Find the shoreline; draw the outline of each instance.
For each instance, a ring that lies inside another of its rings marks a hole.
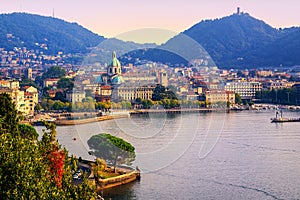
[[[164,113],[169,114],[173,114],[196,113],[200,113],[223,112],[235,112],[249,110],[269,110],[276,109],[277,106],[268,104],[257,104],[253,107],[247,108],[249,109],[243,108],[188,108],[166,109],[146,109],[128,110],[128,111],[124,113],[124,112],[119,113],[118,111],[111,115],[105,115],[97,117],[86,118],[80,119],[70,119],[72,120],[64,119],[58,119],[51,121],[53,122],[58,126],[67,126],[81,124],[86,124],[95,122],[99,122],[109,120],[124,118],[128,118],[132,115],[136,115],[157,114]],[[29,124],[36,126],[43,125],[42,121],[43,119],[42,119],[38,121],[23,121],[20,123]],[[290,107],[284,107],[284,109],[293,110],[299,110],[299,108],[295,109],[290,109]],[[45,118],[44,119],[46,121],[49,119]],[[278,106],[282,108],[284,106]]]
[[[95,122],[99,122],[109,120],[117,119],[122,118],[127,118],[131,116],[128,114],[118,114],[116,115],[106,115],[98,117],[87,118],[81,119],[74,119],[70,120],[66,119],[59,119],[48,121],[56,124],[54,125],[61,126],[69,126],[73,125],[86,124]],[[25,124],[29,124],[33,126],[44,126],[43,121],[47,121],[49,119],[40,119],[42,120],[34,121],[22,121],[21,123]]]
[[[103,121],[122,118],[127,118],[130,116],[126,114],[120,114],[118,115],[106,115],[98,117],[92,118],[81,119],[67,120],[56,120],[55,123],[58,126],[66,126],[70,125],[85,124],[90,123]]]

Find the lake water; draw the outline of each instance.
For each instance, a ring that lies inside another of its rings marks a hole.
[[[127,140],[136,147],[137,158],[133,165],[139,167],[142,172],[142,180],[125,186],[115,188],[105,193],[105,199],[234,199],[300,199],[300,123],[288,123],[278,124],[270,123],[270,118],[274,117],[275,111],[271,111],[249,111],[225,113],[198,113],[177,115],[155,114],[143,116],[133,116],[128,118],[81,125],[57,127],[59,142],[67,147],[71,153],[84,158],[93,158],[88,155],[89,148],[86,142],[92,135],[104,132],[112,134]],[[285,117],[300,117],[300,113],[284,111]]]

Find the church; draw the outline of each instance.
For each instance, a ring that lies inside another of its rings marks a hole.
[[[107,73],[103,74],[96,79],[96,83],[103,85],[107,85],[116,86],[121,84],[124,83],[124,78],[123,80],[122,73],[121,64],[119,60],[118,60],[116,56],[116,52],[114,51],[112,55],[112,60],[108,66],[107,69]]]

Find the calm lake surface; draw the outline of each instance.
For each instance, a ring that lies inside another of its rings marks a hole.
[[[300,199],[300,123],[288,123],[278,124],[270,123],[270,118],[274,117],[275,111],[249,111],[225,113],[198,113],[177,115],[157,114],[146,115],[82,125],[57,127],[59,142],[67,147],[71,153],[81,157],[95,159],[88,155],[89,148],[86,141],[93,135],[105,132],[118,136],[128,141],[135,146],[137,156],[133,166],[138,166],[142,172],[142,181],[113,189],[104,193],[106,199],[235,199]],[[300,113],[284,111],[285,117],[300,117]],[[36,128],[41,132],[41,127]]]

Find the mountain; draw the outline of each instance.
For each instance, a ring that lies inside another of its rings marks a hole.
[[[108,65],[111,60],[113,51],[116,51],[118,57],[122,57],[128,53],[129,52],[141,50],[146,49],[151,49],[157,47],[157,45],[153,43],[140,44],[132,42],[127,42],[114,38],[110,38],[105,40],[100,43],[95,47],[92,50],[84,59],[83,63],[86,64],[100,63],[103,64],[107,63]]]
[[[15,47],[26,47],[29,49],[40,50],[49,54],[56,54],[61,51],[65,53],[85,53],[89,51],[89,48],[96,46],[106,38],[98,35],[75,23],[70,23],[60,19],[51,17],[47,17],[33,14],[19,13],[13,13],[11,14],[0,14],[0,47],[11,50]]]
[[[85,56],[73,57],[66,61],[71,62],[90,64],[97,62],[104,64],[111,60],[112,52],[115,50],[119,56],[131,51],[139,49],[152,48],[156,47],[156,44],[140,44],[132,42],[126,42],[116,39],[107,39],[92,32],[76,23],[70,23],[60,19],[56,18],[24,13],[14,13],[10,14],[0,14],[0,48],[4,48],[7,50],[12,50],[16,47],[26,47],[30,49],[43,51],[46,54],[57,54],[58,52],[69,53],[84,53]]]
[[[131,54],[137,56],[142,56],[145,60],[149,60],[166,63],[174,63],[179,59],[175,57],[174,59],[158,57],[159,53],[154,52],[163,50],[174,52],[179,56],[186,60],[185,65],[192,58],[213,58],[209,62],[223,68],[266,67],[291,66],[300,64],[300,57],[298,56],[300,52],[300,28],[296,27],[284,29],[275,29],[261,20],[255,18],[246,13],[240,13],[213,20],[204,20],[198,23],[174,37],[158,48]],[[186,45],[188,40],[193,40],[195,44]]]
[[[256,19],[247,14],[236,14],[220,19],[203,21],[195,25],[182,33],[190,37],[196,41],[206,49],[217,65],[224,66],[239,64],[235,62],[244,59],[245,53],[253,50],[262,48],[263,46],[275,41],[280,35],[279,31],[266,24],[262,21]],[[168,42],[172,43],[172,40]]]
[[[283,35],[283,36],[277,39],[273,42],[264,46],[256,51],[252,52],[249,56],[251,59],[250,55],[254,58],[263,58],[264,63],[262,64],[267,64],[267,63],[271,66],[292,66],[299,65],[300,63],[300,28],[291,28],[282,30],[284,34]],[[254,63],[261,64],[261,62],[252,60],[253,64]],[[247,60],[247,62],[250,62],[251,60]]]
[[[234,14],[220,19],[210,20],[206,20],[196,24],[182,33],[198,42],[205,49],[215,62],[217,66],[224,68],[239,67],[281,66],[279,65],[290,66],[300,64],[300,58],[296,55],[300,53],[300,28],[280,29],[275,29],[261,20],[259,20],[246,13]],[[173,43],[174,37],[166,43]]]
[[[198,23],[171,39],[163,45],[147,44],[142,45],[131,42],[126,42],[115,39],[107,39],[94,33],[75,23],[70,23],[60,19],[24,13],[0,14],[0,48],[11,50],[15,47],[26,47],[30,49],[38,50],[42,51],[46,54],[56,54],[61,51],[65,53],[90,53],[82,59],[87,63],[100,62],[101,64],[106,63],[110,60],[112,51],[116,50],[118,55],[123,63],[128,63],[141,64],[148,60],[177,66],[186,65],[192,60],[196,59],[201,60],[205,60],[204,65],[211,66],[216,65],[222,68],[268,67],[289,66],[300,65],[300,28],[296,27],[283,29],[275,29],[261,20],[255,18],[246,13],[235,14],[215,20],[204,20]]]

